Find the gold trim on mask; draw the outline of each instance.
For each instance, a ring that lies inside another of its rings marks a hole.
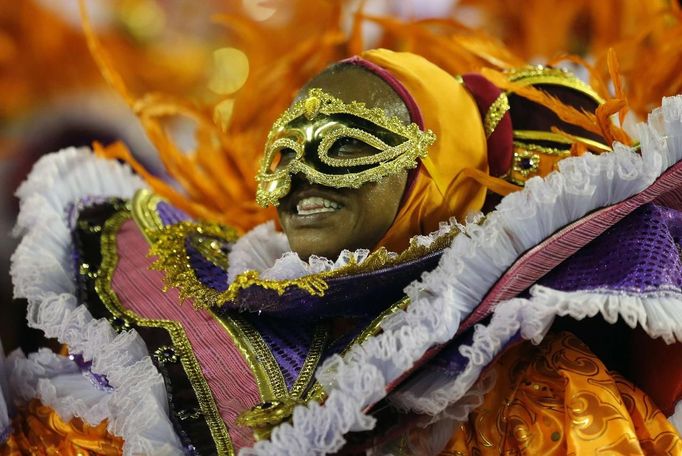
[[[319,89],[314,87],[306,98],[297,102],[283,113],[270,130],[264,156],[256,179],[258,183],[256,199],[260,206],[278,205],[280,199],[290,192],[291,176],[299,173],[305,176],[309,182],[336,188],[357,188],[368,182],[378,182],[383,178],[417,166],[417,159],[425,157],[429,146],[436,140],[435,134],[429,130],[423,131],[414,123],[406,125],[396,116],[389,117],[381,108],[367,108],[364,103],[357,102],[345,103]],[[356,117],[388,131],[404,139],[399,145],[390,146],[369,131],[332,122],[320,142],[317,152],[320,162],[332,168],[342,168],[361,166],[370,166],[370,168],[354,172],[331,174],[320,171],[304,161],[305,138],[277,137],[286,133],[288,123],[303,117],[310,122],[320,115],[346,114]],[[367,144],[379,153],[350,158],[336,158],[329,155],[330,148],[341,138],[352,138]],[[276,169],[271,169],[279,152],[284,149],[290,149],[294,155],[289,162]]]

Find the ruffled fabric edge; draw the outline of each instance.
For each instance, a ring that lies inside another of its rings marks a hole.
[[[405,311],[397,313],[382,325],[383,333],[354,347],[343,357],[337,355],[326,359],[316,376],[329,394],[325,406],[313,403],[295,408],[292,424],[285,423],[274,430],[270,440],[258,442],[253,448],[241,450],[240,455],[285,455],[334,453],[342,447],[345,433],[372,429],[376,421],[362,411],[386,395],[386,387],[406,371],[432,346],[446,342],[454,336],[460,323],[477,305],[491,286],[520,255],[562,227],[582,217],[592,210],[614,204],[640,192],[653,183],[663,172],[682,158],[682,95],[663,99],[662,106],[651,113],[647,122],[638,126],[641,143],[641,154],[619,143],[614,144],[614,152],[597,156],[590,154],[559,161],[559,170],[543,178],[530,179],[522,191],[508,195],[482,224],[468,223],[444,252],[438,267],[404,289],[412,303]],[[474,346],[481,351],[471,351],[471,360],[482,366],[487,361],[477,353],[485,354],[488,361],[499,347],[495,340],[510,339],[516,331],[519,300],[498,304],[493,320],[497,319],[493,340],[485,331],[476,331]],[[457,395],[453,395],[427,409],[437,415]],[[467,377],[468,383],[462,394],[473,384],[479,373],[472,370]],[[423,410],[423,406],[414,403],[415,408]]]
[[[606,290],[564,292],[537,285],[531,289],[530,299],[518,298],[506,301],[497,306],[490,322],[486,325],[477,325],[474,332],[473,343],[460,347],[459,352],[469,360],[463,372],[454,379],[425,374],[413,378],[391,397],[392,403],[400,408],[433,416],[432,422],[449,416],[445,412],[450,404],[463,396],[476,381],[483,370],[516,334],[520,333],[521,337],[537,343],[541,341],[557,316],[566,316],[579,320],[600,315],[607,323],[614,324],[620,318],[632,328],[639,326],[652,338],[662,337],[667,343],[682,341],[682,310],[679,305],[682,299],[682,293],[670,291],[651,292],[644,294],[628,294]]]
[[[344,250],[340,253],[337,259],[333,261],[324,257],[313,255],[306,261],[302,260],[297,253],[291,251],[285,234],[276,230],[274,222],[270,221],[258,226],[248,232],[235,242],[229,254],[228,283],[232,283],[239,274],[252,270],[259,272],[261,277],[268,280],[289,280],[299,278],[307,275],[316,274],[338,270],[350,264],[361,265],[371,253],[368,249]],[[442,222],[437,230],[427,235],[418,235],[412,238],[410,242],[421,247],[428,247],[439,238],[452,232],[452,230],[460,226],[454,218],[446,222]],[[388,252],[388,258],[398,256],[396,252]]]
[[[16,298],[25,298],[28,302],[27,316],[28,326],[44,331],[45,335],[67,345],[71,353],[81,354],[86,361],[92,361],[92,370],[106,377],[114,392],[99,396],[90,389],[67,388],[73,372],[68,372],[39,380],[35,391],[46,404],[57,410],[64,419],[76,414],[94,426],[107,417],[109,432],[125,439],[124,454],[183,454],[181,444],[168,417],[166,394],[163,379],[154,366],[143,341],[135,331],[116,333],[106,319],[94,319],[85,306],[78,303],[75,292],[69,213],[69,207],[90,198],[115,197],[128,199],[145,184],[126,166],[95,157],[88,148],[69,148],[42,158],[36,163],[28,178],[17,190],[21,208],[15,231],[22,239],[12,258],[11,271]],[[41,377],[46,375],[45,366],[57,361],[40,351],[35,357],[31,356],[24,361],[18,356],[14,358],[13,371]],[[83,396],[89,397],[92,401],[82,401]]]

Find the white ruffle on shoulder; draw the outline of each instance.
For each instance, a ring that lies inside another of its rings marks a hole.
[[[117,334],[106,319],[94,319],[85,306],[77,302],[75,291],[69,213],[69,208],[86,198],[109,197],[131,198],[136,190],[145,184],[125,166],[95,157],[89,149],[70,148],[44,157],[37,162],[28,178],[17,191],[21,209],[15,232],[23,237],[12,259],[11,272],[16,297],[28,300],[27,318],[29,326],[43,330],[46,336],[68,345],[70,353],[81,354],[86,361],[92,361],[92,370],[106,377],[114,392],[104,394],[91,383],[87,384],[68,359],[43,351],[26,358],[16,353],[11,359],[10,378],[15,378],[16,399],[40,397],[44,403],[56,409],[65,420],[76,414],[91,424],[96,424],[107,418],[109,432],[125,439],[124,454],[182,454],[181,444],[168,417],[167,401],[163,380],[151,361],[144,343],[135,330]],[[21,378],[36,379],[22,384]]]
[[[242,450],[241,455],[286,455],[335,453],[343,446],[345,433],[372,429],[376,420],[361,411],[385,396],[385,388],[416,362],[430,346],[446,342],[454,336],[461,321],[473,310],[493,284],[520,255],[562,227],[582,217],[592,210],[617,203],[645,189],[668,168],[682,159],[682,95],[664,99],[662,107],[650,114],[648,123],[639,124],[640,154],[621,144],[614,144],[614,152],[597,156],[589,154],[560,161],[559,170],[543,178],[530,179],[523,190],[507,196],[482,224],[467,223],[462,232],[444,252],[438,267],[404,289],[412,303],[405,311],[397,313],[384,324],[382,333],[354,347],[343,357],[336,355],[327,359],[316,375],[329,394],[324,408],[315,403],[295,408],[292,424],[285,423],[274,430],[270,440],[257,442],[253,448]],[[419,377],[400,391],[393,400],[401,407],[430,415],[434,423],[445,417],[448,406],[457,402],[471,387],[483,369],[520,328],[524,338],[540,340],[556,315],[587,316],[582,304],[590,302],[589,313],[601,312],[609,322],[620,316],[630,323],[639,324],[653,337],[663,336],[667,341],[682,340],[682,309],[654,296],[645,303],[612,297],[600,300],[586,296],[565,297],[561,302],[543,300],[550,292],[537,287],[530,300],[514,299],[498,304],[490,324],[476,328],[472,345],[461,348],[461,353],[470,360],[462,375],[453,381],[430,384],[435,378]]]

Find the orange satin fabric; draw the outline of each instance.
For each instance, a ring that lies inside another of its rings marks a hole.
[[[495,386],[486,396],[483,404],[471,414],[468,421],[457,429],[441,456],[492,455],[508,455],[677,455],[682,454],[682,441],[674,428],[647,395],[616,373],[608,371],[580,340],[568,333],[549,335],[539,347],[525,342],[508,349],[493,366],[497,380]]]
[[[440,222],[454,216],[461,220],[470,213],[478,211],[483,207],[486,191],[484,186],[461,173],[467,167],[488,173],[486,140],[481,118],[474,99],[454,77],[429,61],[415,54],[394,52],[384,49],[365,51],[361,57],[385,69],[398,79],[414,99],[424,120],[424,128],[432,130],[438,138],[429,149],[428,156],[421,161],[415,180],[392,225],[378,244],[394,251],[400,251],[407,247],[410,237],[419,234],[426,234],[437,229]]]
[[[19,414],[13,421],[14,432],[0,450],[1,456],[32,455],[87,456],[96,455],[113,456],[122,454],[123,439],[113,436],[107,432],[107,423],[103,422],[96,426],[89,426],[76,417],[68,422],[63,421],[53,409],[43,405],[37,400],[33,400]]]

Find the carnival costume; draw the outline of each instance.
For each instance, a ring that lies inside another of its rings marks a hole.
[[[146,454],[313,454],[348,453],[461,454],[618,452],[675,454],[682,451],[682,442],[670,421],[682,392],[682,262],[679,249],[682,227],[682,98],[667,98],[638,129],[638,146],[611,142],[631,140],[622,130],[573,106],[593,111],[604,101],[591,89],[564,71],[531,66],[504,73],[465,74],[457,78],[420,56],[379,49],[346,60],[382,78],[400,96],[411,116],[408,126],[378,109],[342,101],[315,88],[294,104],[273,125],[258,176],[257,201],[272,206],[288,192],[293,174],[325,186],[355,187],[407,169],[408,186],[395,220],[374,250],[343,251],[335,261],[313,256],[306,262],[290,251],[286,238],[270,221],[243,234],[221,223],[198,220],[155,193],[125,166],[74,148],[42,159],[19,191],[23,209],[17,226],[24,238],[14,257],[13,274],[17,295],[28,299],[28,323],[68,346],[68,358],[48,351],[8,358],[12,399],[29,404],[8,441],[10,451],[42,444],[103,453]],[[599,316],[606,322],[598,330],[647,351],[628,350],[616,357],[608,341],[581,333],[573,320]],[[378,150],[375,155],[341,160],[328,151],[342,136],[358,139]],[[334,131],[296,140],[297,125],[318,119],[334,124]],[[489,189],[506,195],[493,210],[480,217]],[[331,332],[331,322],[339,317],[353,323],[341,336]],[[552,122],[538,126],[530,112]],[[8,414],[1,423],[10,433]],[[651,370],[652,361],[667,360]],[[30,436],[45,435],[40,444]]]

